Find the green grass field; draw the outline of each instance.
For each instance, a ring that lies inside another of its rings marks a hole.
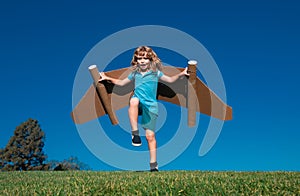
[[[126,172],[128,171],[112,172],[78,171],[70,171],[66,172],[0,172],[0,195],[300,195],[300,172],[212,172],[190,171],[162,171],[153,173],[147,172]]]

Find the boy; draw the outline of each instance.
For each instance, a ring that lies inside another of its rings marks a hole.
[[[159,79],[165,82],[171,83],[176,81],[180,77],[185,75],[189,75],[187,72],[187,68],[183,71],[178,74],[171,77],[165,75],[161,72],[162,68],[162,64],[161,61],[156,54],[150,47],[144,46],[139,46],[135,51],[131,62],[132,72],[128,76],[128,77],[122,80],[113,78],[106,76],[104,72],[100,73],[101,77],[100,81],[105,80],[109,80],[116,85],[123,86],[134,80],[135,82],[134,94],[130,99],[128,112],[131,126],[132,134],[132,145],[137,146],[141,146],[141,140],[139,135],[138,124],[138,115],[141,114],[142,116],[142,121],[141,123],[146,132],[146,139],[147,139],[150,156],[150,171],[158,171],[158,166],[156,158],[156,148],[155,129],[156,121],[158,114],[158,107],[156,98],[157,92],[157,85]]]

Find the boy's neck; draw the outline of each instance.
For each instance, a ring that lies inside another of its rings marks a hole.
[[[139,72],[143,75],[151,70],[147,69],[146,70],[142,70]]]

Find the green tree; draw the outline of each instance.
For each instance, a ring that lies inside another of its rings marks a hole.
[[[3,156],[2,156],[4,152],[4,150],[2,149],[0,149],[0,172],[4,166],[4,161],[2,159]]]
[[[49,165],[44,163],[47,158],[43,151],[44,143],[45,139],[45,135],[38,123],[38,121],[30,118],[15,129],[14,134],[4,149],[0,151],[0,169],[6,171],[18,171],[41,170],[49,170]]]
[[[50,170],[58,171],[75,170],[91,170],[91,168],[86,164],[80,161],[79,160],[77,157],[72,156],[60,162],[55,160],[50,161],[49,164],[50,166]]]

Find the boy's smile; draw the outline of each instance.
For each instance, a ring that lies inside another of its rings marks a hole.
[[[142,55],[144,56],[141,55],[137,56],[137,62],[142,71],[147,71],[147,70],[149,67],[150,60],[147,56],[147,54]]]
[[[139,64],[139,66],[141,69],[141,71],[147,71],[149,67],[149,63],[145,64]]]

